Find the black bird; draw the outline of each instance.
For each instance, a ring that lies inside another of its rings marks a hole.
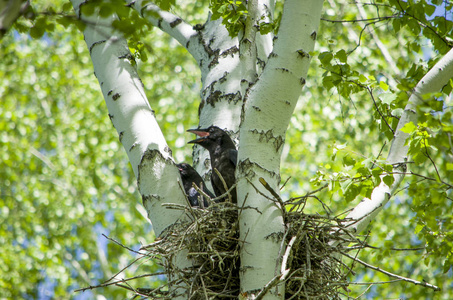
[[[211,191],[208,190],[202,178],[194,168],[190,165],[186,163],[181,163],[176,165],[180,173],[183,184],[184,189],[189,201],[192,206],[199,206],[199,200],[201,196],[205,200],[203,201],[204,207],[208,207],[209,203],[193,186],[193,182],[201,189],[211,198],[215,198]]]
[[[235,171],[237,163],[237,151],[235,145],[227,133],[218,127],[214,126],[211,126],[205,129],[191,129],[187,131],[199,136],[200,137],[189,142],[201,145],[203,147],[209,151],[211,163],[211,183],[217,197],[225,194],[227,190],[220,178],[214,170],[217,169],[227,185],[228,189],[235,184]],[[236,187],[231,192],[232,203],[237,203]]]

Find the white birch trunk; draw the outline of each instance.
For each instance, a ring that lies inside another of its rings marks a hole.
[[[112,18],[103,19],[94,15],[89,17],[81,16],[87,25],[84,31],[85,40],[92,59],[95,74],[99,82],[109,112],[109,116],[119,135],[120,140],[128,156],[137,179],[140,192],[149,218],[153,224],[153,229],[158,237],[163,230],[175,223],[181,216],[181,211],[171,210],[162,207],[163,203],[173,203],[186,204],[185,199],[181,189],[177,188],[176,180],[179,176],[177,168],[173,166],[171,151],[168,147],[154,116],[154,112],[149,105],[142,84],[134,67],[131,62],[132,58],[125,39],[111,29]],[[83,1],[79,0],[72,0],[73,5],[78,15]]]
[[[87,24],[84,32],[85,40],[91,56],[95,73],[100,85],[109,112],[109,116],[119,135],[120,141],[125,149],[137,178],[138,187],[143,199],[143,204],[152,223],[155,235],[159,236],[163,231],[171,226],[184,216],[182,211],[171,209],[167,209],[161,204],[168,203],[187,204],[183,191],[182,184],[178,183],[180,176],[171,156],[171,151],[166,142],[154,116],[154,112],[151,108],[146,98],[142,83],[131,61],[132,57],[129,51],[126,40],[111,28],[112,18],[100,18],[95,14],[90,17],[80,16]],[[183,269],[191,266],[192,261],[187,258],[187,251],[182,251],[176,255],[173,262],[178,268]],[[179,296],[173,299],[185,299],[184,294],[186,290],[183,284],[171,287],[173,292]],[[79,0],[71,0],[78,16],[83,1]]]
[[[416,112],[416,107],[421,103],[423,96],[427,94],[441,91],[442,87],[449,83],[450,79],[453,78],[453,48],[440,60],[431,69],[418,83],[410,97],[398,124],[389,152],[387,160],[389,163],[394,165],[394,171],[400,173],[406,172],[406,163],[408,159],[408,147],[404,144],[410,135],[401,131],[405,124],[412,122],[417,125],[418,116]],[[353,232],[361,232],[374,218],[395,193],[404,178],[404,174],[395,174],[393,183],[390,187],[382,181],[379,186],[374,189],[370,199],[366,198],[359,203],[347,217],[351,219],[350,228]]]
[[[262,176],[278,194],[280,160],[287,127],[305,81],[310,60],[310,53],[313,49],[318,29],[323,1],[315,0],[286,0],[285,4],[279,34],[262,74],[250,90],[245,104],[240,131],[237,177],[239,206],[246,205],[257,209],[244,209],[240,216],[240,236],[244,243],[241,249],[241,292],[247,293],[248,297],[253,298],[254,293],[268,283],[275,276],[279,274],[281,261],[274,261],[279,257],[284,231],[284,226],[281,208],[278,204],[258,194],[250,182],[263,193],[273,198],[258,181]],[[266,294],[265,299],[284,299],[284,286],[280,285],[277,290],[272,289]]]

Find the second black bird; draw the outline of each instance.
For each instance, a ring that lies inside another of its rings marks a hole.
[[[194,168],[190,165],[186,163],[181,163],[176,165],[180,173],[184,189],[189,201],[191,205],[195,207],[199,206],[199,200],[202,196],[204,201],[203,200],[204,207],[208,207],[209,203],[193,186],[193,182],[205,193],[211,198],[215,198],[211,191],[208,190],[202,178]]]
[[[208,150],[210,154],[211,166],[212,170],[211,177],[211,183],[214,191],[217,197],[222,195],[235,184],[235,171],[237,163],[237,151],[234,143],[226,132],[216,126],[211,126],[204,129],[191,129],[187,131],[199,135],[199,138],[188,142],[198,144]],[[236,187],[231,192],[232,203],[237,203]],[[213,169],[217,169],[226,183],[227,189],[225,189],[225,185],[217,174]]]

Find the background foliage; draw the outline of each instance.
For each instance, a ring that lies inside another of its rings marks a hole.
[[[64,2],[54,2],[51,7],[44,1],[33,1],[33,12],[28,14],[0,42],[0,84],[0,197],[0,245],[0,290],[5,291],[0,298],[72,298],[74,289],[102,282],[109,278],[133,259],[134,254],[105,239],[103,233],[135,249],[153,239],[151,227],[141,212],[134,176],[108,116],[85,44],[74,20],[71,6]],[[386,170],[384,161],[398,118],[414,86],[427,71],[452,45],[452,3],[445,1],[378,1],[356,4],[345,1],[327,0],[307,83],[290,124],[282,161],[282,182],[291,177],[282,192],[285,198],[299,196],[330,183],[318,196],[336,215],[352,207],[377,184],[377,175]],[[406,128],[412,134],[410,170],[419,175],[408,175],[402,189],[373,222],[366,241],[375,247],[359,253],[359,258],[394,273],[439,285],[443,290],[437,293],[414,285],[400,282],[372,286],[364,298],[403,298],[450,299],[452,284],[452,182],[453,174],[451,86],[446,86],[443,93],[429,97],[421,108],[421,125]],[[169,37],[139,19],[119,2],[114,0],[115,5],[105,5],[104,14],[119,12],[122,16],[120,25],[130,37],[130,46],[135,55],[148,97],[177,162],[190,161],[191,147],[185,144],[190,137],[184,131],[197,125],[197,107],[200,84],[197,66],[184,49]],[[246,12],[239,2],[212,1],[212,9],[231,24],[230,32],[236,33]],[[203,23],[208,9],[205,1],[178,3],[172,10],[194,24]],[[125,299],[125,291],[116,287],[76,294],[80,298],[105,297],[109,299]],[[386,281],[390,278],[359,267],[351,282]],[[159,267],[150,261],[123,276],[131,276],[154,271]],[[306,210],[311,213],[321,212],[319,201],[310,197]],[[158,285],[161,278],[142,279],[143,287]],[[351,296],[360,295],[368,286],[352,285]],[[277,22],[261,27],[266,30],[279,27]],[[235,16],[231,10],[241,7],[241,16]],[[417,248],[413,251],[398,251],[394,248]]]

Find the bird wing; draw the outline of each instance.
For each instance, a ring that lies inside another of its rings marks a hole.
[[[233,149],[230,149],[229,152],[229,158],[236,168],[237,164],[237,158],[238,154],[237,150]]]

